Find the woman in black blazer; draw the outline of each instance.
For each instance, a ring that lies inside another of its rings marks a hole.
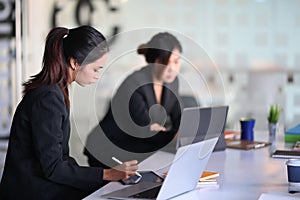
[[[24,88],[24,95],[15,112],[11,129],[8,148],[3,175],[0,186],[0,199],[37,199],[41,200],[48,199],[81,199],[102,186],[108,181],[114,180],[115,181],[134,175],[137,169],[137,161],[130,161],[118,166],[114,169],[104,169],[97,167],[83,167],[78,165],[74,159],[70,157],[68,143],[70,135],[69,106],[70,107],[68,88],[69,84],[74,81],[83,86],[93,83],[99,78],[99,72],[106,62],[108,47],[103,35],[95,29],[89,26],[81,26],[81,27],[70,29],[60,27],[52,29],[49,33],[47,37],[43,59],[43,67],[40,73],[34,76],[28,81],[23,84]]]
[[[108,111],[105,116],[89,135],[87,141],[84,153],[88,158],[88,162],[92,166],[110,167],[113,163],[111,159],[112,156],[117,156],[123,159],[133,159],[142,160],[153,152],[167,145],[173,139],[177,132],[179,127],[181,115],[181,107],[180,98],[178,92],[178,80],[177,75],[180,69],[180,55],[182,48],[179,42],[174,36],[166,32],[164,33],[159,33],[152,37],[148,43],[139,46],[138,53],[145,56],[148,65],[133,73],[127,77],[119,87],[111,101]]]

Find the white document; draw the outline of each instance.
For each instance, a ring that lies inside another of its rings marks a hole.
[[[258,200],[299,200],[300,198],[300,194],[298,193],[299,194],[295,194],[279,193],[265,193],[261,194]]]

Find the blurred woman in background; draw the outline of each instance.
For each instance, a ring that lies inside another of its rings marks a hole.
[[[180,42],[171,33],[165,32],[154,35],[148,43],[139,46],[137,52],[145,56],[147,65],[129,75],[121,84],[111,101],[110,107],[104,118],[100,121],[99,125],[94,128],[88,137],[84,154],[88,157],[88,161],[91,166],[97,166],[108,167],[112,164],[111,157],[115,155],[125,160],[133,158],[138,160],[142,160],[153,152],[164,147],[173,139],[177,132],[179,127],[181,115],[181,109],[180,98],[178,92],[179,85],[177,76],[180,70],[180,58],[182,50]]]

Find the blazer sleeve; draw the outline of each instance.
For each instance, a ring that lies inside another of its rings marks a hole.
[[[34,103],[32,110],[32,114],[31,118],[33,143],[34,144],[35,154],[40,163],[43,172],[45,177],[46,178],[54,182],[71,186],[83,190],[89,190],[99,188],[103,183],[102,176],[103,178],[103,168],[84,167],[80,167],[73,158],[63,155],[63,148],[69,148],[67,147],[63,147],[64,132],[63,128],[63,120],[70,120],[63,118],[68,117],[64,113],[66,106],[63,98],[58,92],[50,91]]]
[[[129,130],[131,130],[136,125],[141,127],[149,125],[150,121],[148,106],[146,100],[146,95],[149,95],[145,88],[149,87],[148,85],[144,86],[138,86],[141,84],[136,80],[135,76],[129,76],[121,85],[118,89],[112,101],[111,106],[112,112],[114,119],[123,131],[123,127],[130,127]]]
[[[150,125],[151,120],[149,116],[149,112],[148,107],[144,98],[145,94],[144,96],[142,93],[144,91],[138,90],[134,92],[129,102],[129,110],[131,117],[135,123],[136,123],[140,126],[143,126]]]

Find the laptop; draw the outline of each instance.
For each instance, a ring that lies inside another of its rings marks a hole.
[[[221,133],[219,129],[219,132],[208,131],[206,136],[204,136],[202,140],[178,147],[173,161],[170,167],[167,175],[165,179],[162,183],[152,182],[141,182],[131,186],[103,195],[102,198],[117,199],[157,199],[159,200],[172,198],[188,192],[195,188],[215,146]],[[188,123],[189,126],[184,126],[179,129],[179,135],[183,134],[191,130],[186,127],[199,126],[199,117],[189,118],[191,116],[186,112],[195,112],[199,114],[202,108],[196,107],[194,108],[190,108],[184,109],[181,120]],[[210,124],[201,124],[209,127],[211,122],[210,120],[203,120]],[[222,115],[225,121],[226,115]]]
[[[177,151],[174,159],[170,167],[165,179],[162,183],[152,182],[142,182],[108,194],[103,195],[102,198],[115,199],[158,199],[156,200],[169,199],[175,197],[192,190],[195,188],[208,161],[215,145],[217,143],[218,137],[213,138],[196,143],[180,147]]]
[[[186,108],[182,114],[176,146],[176,148],[186,145],[190,144],[214,137],[219,137],[218,141],[213,151],[220,151],[226,149],[226,143],[224,133],[227,117],[229,106],[215,106],[213,107],[187,108]]]

